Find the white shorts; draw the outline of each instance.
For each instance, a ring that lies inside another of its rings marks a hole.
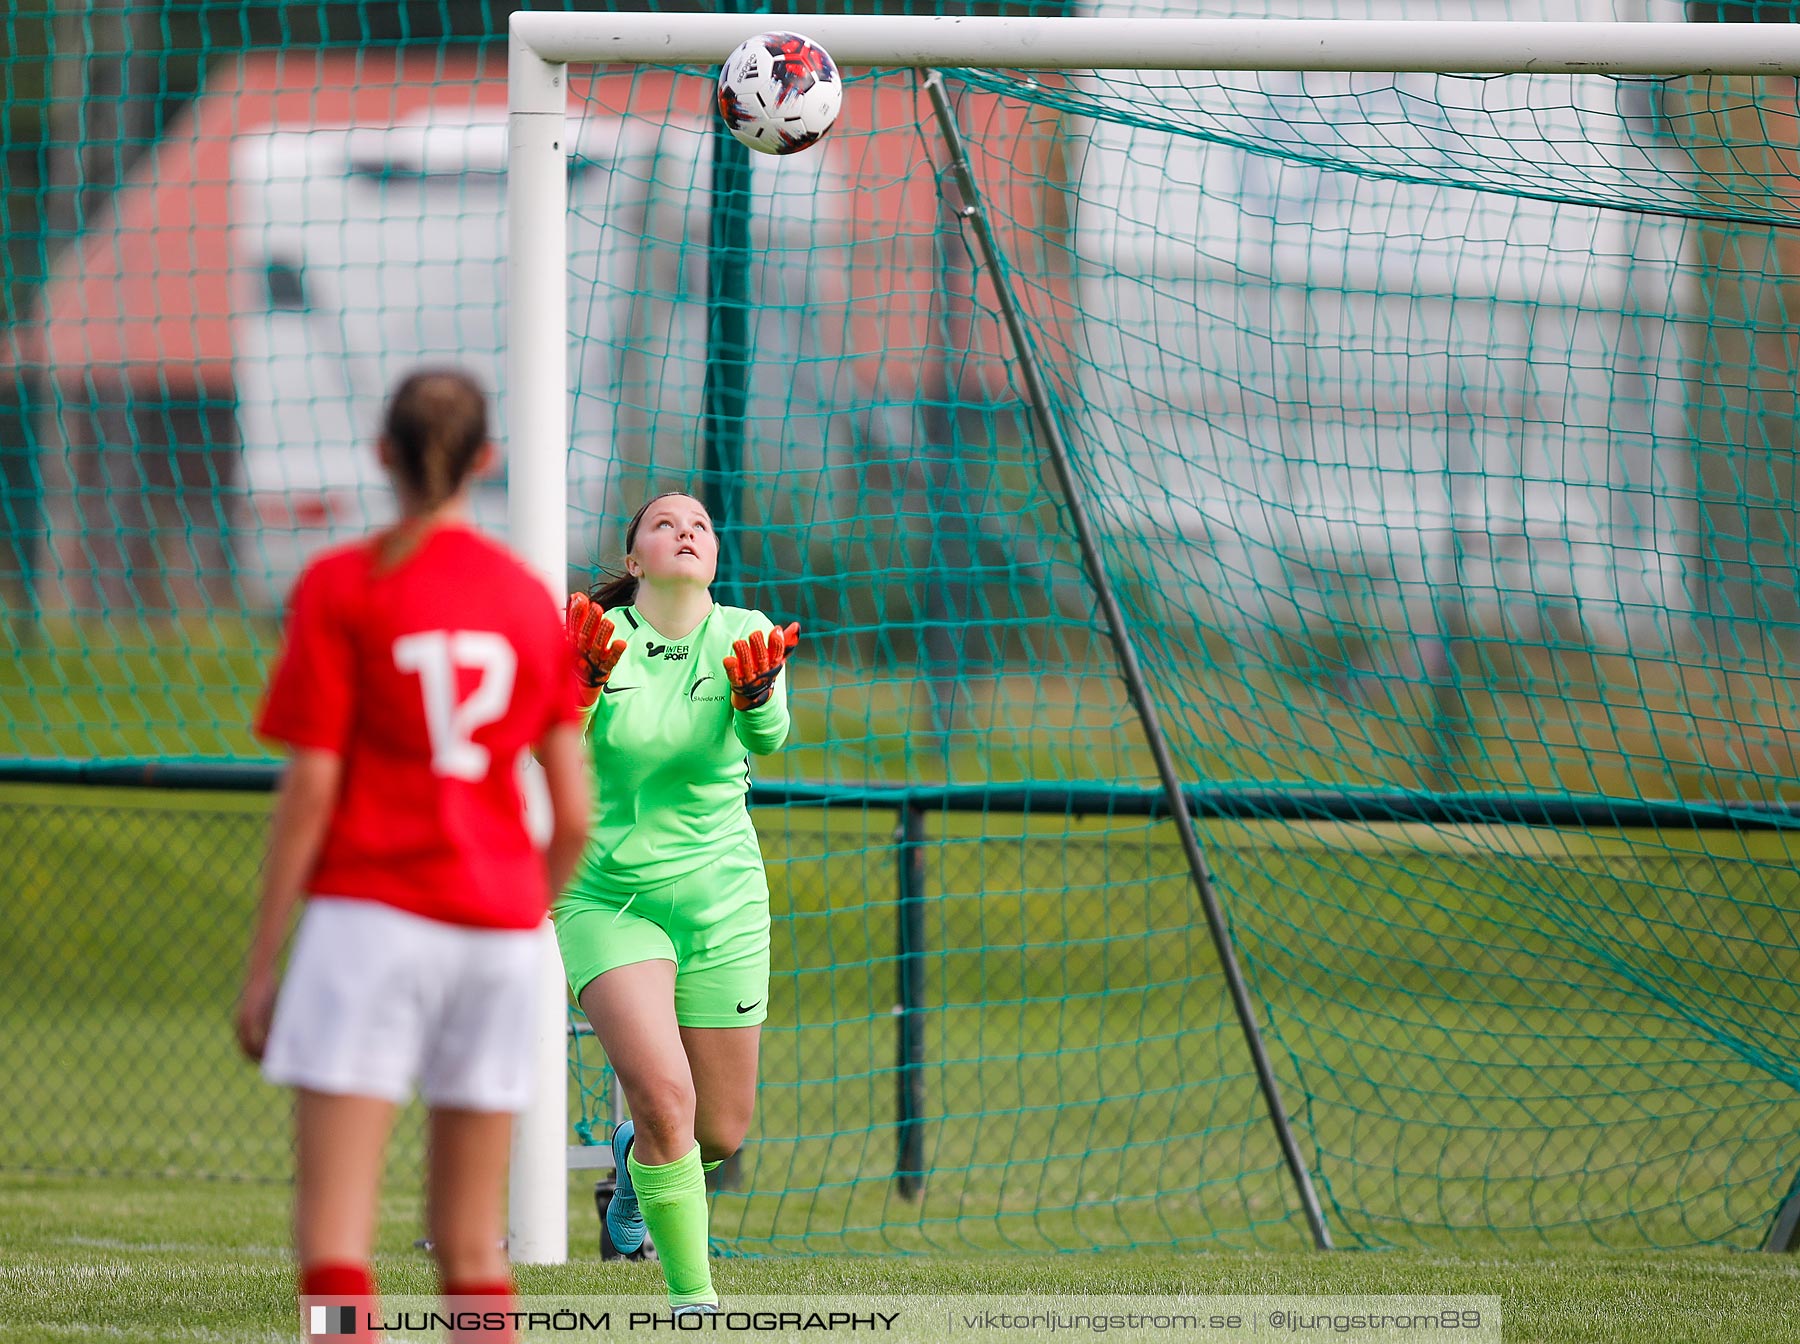
[[[497,930],[445,924],[367,900],[313,898],[306,907],[275,1009],[261,1072],[272,1082],[324,1093],[369,1096],[404,1104],[416,1084],[430,1106],[488,1112],[521,1111],[531,1097],[531,1015],[542,965],[539,930]]]

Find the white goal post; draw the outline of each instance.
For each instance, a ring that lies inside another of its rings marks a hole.
[[[516,12],[510,16],[506,409],[509,428],[509,521],[512,544],[560,597],[568,562],[566,528],[545,524],[567,513],[566,461],[569,441],[566,67],[571,64],[716,65],[740,41],[764,30],[796,30],[819,41],[840,65],[1065,70],[1137,69],[1239,71],[1436,72],[1463,74],[1562,73],[1645,76],[1800,75],[1800,25],[1306,20],[1206,20]],[[534,1049],[539,1095],[515,1127],[508,1244],[516,1263],[561,1263],[567,1259],[567,1050],[564,982],[553,939],[544,939],[546,962]]]

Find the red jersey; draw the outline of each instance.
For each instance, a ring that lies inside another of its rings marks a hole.
[[[372,900],[451,924],[514,929],[534,927],[544,918],[551,895],[542,858],[527,832],[519,771],[521,755],[557,724],[580,721],[579,693],[560,615],[546,587],[503,546],[464,526],[435,526],[399,563],[382,570],[375,538],[324,553],[307,566],[292,594],[283,650],[257,724],[259,734],[295,747],[332,750],[343,762],[342,786],[308,889],[312,894]]]

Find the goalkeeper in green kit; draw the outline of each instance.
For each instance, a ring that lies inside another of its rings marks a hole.
[[[595,766],[596,805],[591,835],[575,876],[551,912],[570,988],[586,1014],[624,1092],[632,1116],[613,1135],[618,1187],[606,1219],[614,1247],[628,1254],[653,1235],[676,1312],[717,1311],[708,1258],[708,1208],[704,1175],[736,1151],[747,1133],[755,1098],[760,1030],[767,1011],[771,929],[767,875],[746,803],[750,758],[779,750],[789,731],[784,667],[799,626],[778,630],[762,613],[714,604],[710,596],[719,547],[706,508],[685,493],[651,498],[626,527],[626,572],[569,601],[567,626],[589,703],[584,729]]]

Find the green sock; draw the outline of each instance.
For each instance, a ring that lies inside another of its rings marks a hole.
[[[703,1168],[698,1146],[674,1162],[659,1166],[646,1166],[638,1161],[635,1144],[626,1159],[634,1190],[667,1281],[672,1306],[716,1302],[709,1266],[709,1212]]]
[[[708,1162],[703,1162],[702,1166],[703,1172],[709,1174],[725,1164],[726,1159],[720,1159]]]

